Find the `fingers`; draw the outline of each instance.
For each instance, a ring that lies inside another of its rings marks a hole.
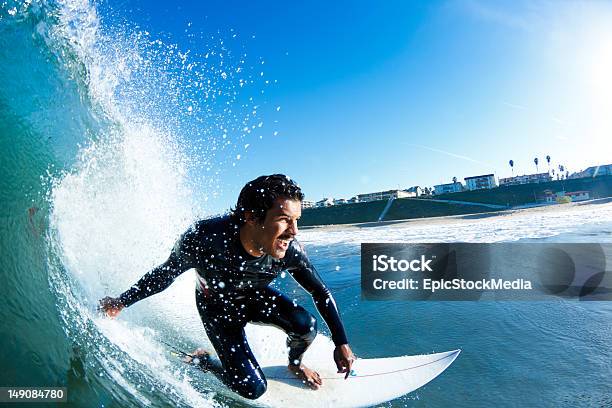
[[[314,390],[318,390],[320,387],[320,385],[311,380],[310,380],[306,382],[310,388]]]
[[[307,380],[309,387],[315,390],[319,389],[322,385],[322,380],[320,376],[317,372],[314,372],[311,377]]]
[[[338,373],[345,373],[345,379],[347,379],[351,372],[355,357],[347,343],[343,345],[339,346],[338,345],[334,351],[334,359],[336,363],[338,369]]]
[[[342,359],[342,360],[338,362],[338,373],[347,373],[347,376],[349,372],[350,374],[350,366],[351,366],[350,362],[346,359]]]
[[[99,300],[97,310],[98,312],[103,314],[109,316],[108,309],[107,311],[108,304],[107,297],[103,298],[104,299]]]
[[[349,358],[348,360],[347,358],[347,367],[346,371],[345,380],[348,379],[349,376],[351,372],[352,367],[354,360],[353,358]]]
[[[103,305],[102,307],[101,305],[100,311],[110,318],[115,318],[119,312],[119,311],[111,306],[107,305]]]
[[[99,305],[98,310],[103,313],[107,316],[111,318],[115,318],[120,312],[123,308],[123,306],[119,300],[111,297],[105,297],[99,301]]]
[[[350,365],[347,357],[340,357],[336,362],[337,367],[338,371],[336,372],[341,373],[345,373],[347,369]]]
[[[352,362],[353,361],[349,360],[347,361],[347,365],[345,373],[346,373],[344,378],[345,380],[348,379],[349,376],[351,371]]]
[[[98,301],[98,305],[97,310],[100,311],[105,311],[105,306],[107,302],[107,297],[103,298]]]

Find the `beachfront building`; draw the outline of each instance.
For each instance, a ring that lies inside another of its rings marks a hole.
[[[347,201],[348,204],[356,203],[360,202],[359,201],[357,196],[355,196],[353,197],[348,200]]]
[[[543,191],[543,196],[537,198],[537,201],[544,202],[551,204],[553,204],[557,203],[557,194],[552,191],[553,190],[548,189]]]
[[[607,165],[593,166],[571,176],[571,178],[579,178],[594,177],[606,175],[612,175],[612,163]]]
[[[390,190],[379,192],[370,193],[364,194],[360,194],[357,196],[358,202],[365,202],[383,200],[387,200],[391,198],[396,198],[411,197],[416,196],[412,193],[409,193],[402,190],[396,189],[398,190]]]
[[[547,182],[552,181],[552,176],[548,173],[537,173],[535,174],[531,174],[512,177],[504,178],[499,178],[499,185],[502,186],[515,185],[526,184]]]
[[[406,197],[418,197],[423,193],[423,189],[419,186],[414,186],[407,189],[403,190],[404,192],[410,194]]]
[[[476,176],[468,177],[464,178],[465,183],[468,190],[489,189],[493,188],[497,186],[495,179],[494,174],[487,174],[485,175]]]
[[[581,191],[576,191],[570,192],[560,191],[554,192],[551,190],[544,190],[544,195],[538,199],[540,201],[548,203],[560,203],[575,202],[582,201],[590,199],[590,192],[585,190]]]
[[[319,208],[322,207],[326,207],[334,205],[334,200],[331,198],[325,198],[315,203],[315,207]]]
[[[348,201],[346,199],[342,198],[338,199],[334,199],[333,201],[333,205],[341,205],[348,204]]]
[[[301,205],[301,207],[302,209],[311,208],[315,206],[315,202],[314,201],[306,200],[302,200]]]
[[[453,193],[460,192],[464,190],[463,184],[460,182],[456,182],[452,183],[448,183],[444,184],[434,185],[434,194],[437,195],[449,193]]]
[[[572,201],[572,202],[588,200],[590,197],[589,191],[576,191],[572,192],[566,192],[565,195],[566,197],[570,197]]]
[[[553,190],[547,189],[543,191],[544,196],[537,197],[537,201],[552,204],[566,203],[571,201],[572,198],[566,197],[566,191],[561,191],[553,192]]]

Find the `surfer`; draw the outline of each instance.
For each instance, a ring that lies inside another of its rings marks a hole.
[[[319,374],[302,363],[302,357],[317,334],[317,319],[301,306],[269,285],[285,269],[312,297],[317,309],[330,329],[335,348],[333,357],[339,372],[348,377],[355,358],[351,350],[333,297],[295,237],[298,232],[297,222],[301,215],[301,202],[304,197],[299,186],[285,175],[276,174],[257,178],[247,183],[240,192],[235,209],[228,215],[198,221],[180,237],[166,261],[146,274],[134,285],[117,298],[106,297],[100,301],[100,307],[110,317],[116,317],[122,309],[165,289],[184,271],[195,267],[197,273],[196,303],[204,327],[221,363],[221,368],[211,364],[204,358],[203,368],[212,371],[231,389],[246,398],[256,399],[266,391],[267,381],[248,344],[244,329],[248,322],[273,325],[286,331],[289,354],[288,370],[315,390],[323,384]]]

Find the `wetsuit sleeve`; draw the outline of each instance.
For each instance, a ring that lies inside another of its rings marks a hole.
[[[158,266],[146,274],[135,284],[122,294],[118,297],[126,308],[139,301],[164,290],[169,287],[178,276],[187,270],[196,266],[196,259],[193,242],[193,234],[189,231],[178,240],[169,257],[164,263]]]
[[[347,338],[344,327],[341,321],[338,309],[331,293],[320,277],[315,268],[309,260],[300,244],[295,241],[290,242],[292,250],[287,251],[286,257],[289,257],[287,270],[302,287],[311,294],[316,307],[331,331],[333,343],[337,346],[348,344]]]

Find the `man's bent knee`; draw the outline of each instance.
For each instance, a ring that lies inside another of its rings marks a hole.
[[[317,332],[317,321],[315,317],[306,310],[302,309],[295,317],[294,329],[295,333],[301,336],[306,337],[315,337]]]

